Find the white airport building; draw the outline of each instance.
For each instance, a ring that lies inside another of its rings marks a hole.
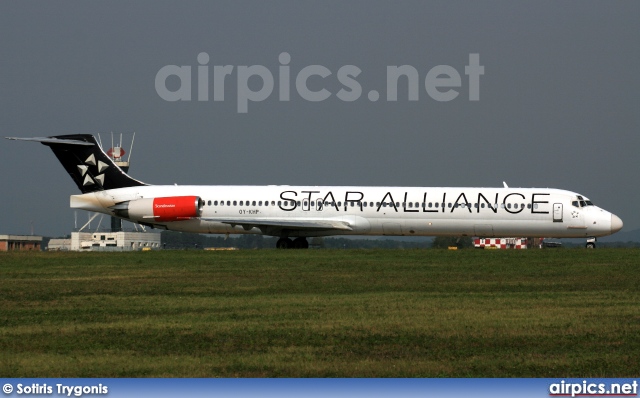
[[[154,232],[128,232],[120,231],[118,232],[71,232],[71,239],[51,239],[48,246],[48,251],[126,251],[149,250],[157,250],[161,248],[161,234]]]

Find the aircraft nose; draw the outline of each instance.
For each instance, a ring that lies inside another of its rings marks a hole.
[[[611,234],[615,233],[622,229],[623,225],[623,223],[621,219],[617,216],[613,214],[611,214]]]

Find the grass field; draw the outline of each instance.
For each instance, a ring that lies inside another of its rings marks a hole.
[[[517,251],[447,250],[264,250],[225,252],[181,251],[117,253],[0,253],[0,376],[7,377],[472,377],[636,377],[640,370],[640,249],[562,249]]]

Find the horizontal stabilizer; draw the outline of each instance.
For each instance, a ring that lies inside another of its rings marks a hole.
[[[66,139],[60,139],[49,137],[35,137],[31,138],[11,137],[4,137],[7,139],[11,140],[30,141],[43,143],[56,144],[82,145],[85,146],[93,146],[93,143],[83,141]]]

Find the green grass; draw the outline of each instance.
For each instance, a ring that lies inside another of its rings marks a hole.
[[[567,249],[514,251],[372,250],[245,251],[229,252],[180,251],[119,253],[0,253],[0,375],[8,377],[492,377],[635,377],[640,370],[640,249]]]

